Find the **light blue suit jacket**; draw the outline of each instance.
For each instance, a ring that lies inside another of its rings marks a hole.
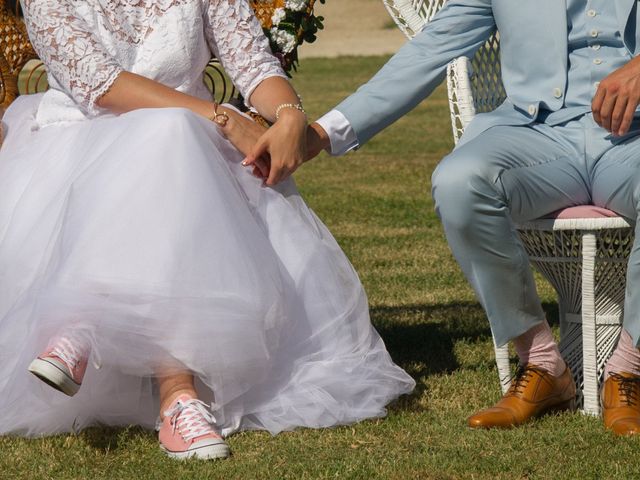
[[[468,141],[488,128],[497,125],[523,125],[534,121],[540,106],[555,112],[563,106],[564,98],[553,95],[559,87],[564,92],[566,88],[568,63],[568,42],[566,0],[449,0],[427,26],[409,42],[367,83],[336,107],[349,121],[361,145],[409,111],[430,94],[443,80],[448,62],[460,56],[472,57],[476,51],[497,28],[500,35],[502,76],[508,99],[493,112],[477,115],[467,128],[463,140]],[[609,0],[615,3],[617,20],[627,49],[634,56],[640,53],[640,8],[638,0]]]

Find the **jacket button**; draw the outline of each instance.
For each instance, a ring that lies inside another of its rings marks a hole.
[[[554,88],[553,93],[554,97],[557,98],[561,98],[562,96],[562,89],[558,88]]]
[[[533,105],[529,105],[528,109],[528,113],[533,116],[534,115],[535,115],[537,111],[537,107],[536,106],[532,104]]]

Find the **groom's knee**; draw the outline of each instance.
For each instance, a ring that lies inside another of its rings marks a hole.
[[[435,204],[436,211],[442,221],[453,227],[457,225],[461,228],[467,228],[478,213],[483,203],[495,201],[497,194],[492,178],[494,175],[489,165],[481,159],[475,157],[465,148],[465,152],[455,151],[443,159],[432,174],[432,194]]]

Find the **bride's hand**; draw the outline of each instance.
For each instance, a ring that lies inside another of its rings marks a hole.
[[[249,154],[254,146],[267,129],[266,127],[241,114],[232,108],[229,108],[224,105],[218,105],[217,112],[222,116],[226,115],[227,119],[221,122],[215,122],[218,126],[222,134],[226,138],[245,156]]]
[[[305,114],[295,109],[288,109],[283,111],[278,120],[270,129],[266,131],[243,161],[243,165],[258,167],[258,169],[266,179],[266,185],[273,186],[289,177],[307,158],[307,122]],[[268,171],[265,175],[264,168],[259,168],[267,162]]]

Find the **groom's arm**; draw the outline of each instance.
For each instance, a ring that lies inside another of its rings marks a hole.
[[[472,57],[495,29],[491,0],[449,0],[420,33],[400,49],[374,77],[341,103],[333,110],[313,124],[309,131],[309,148],[310,158],[325,148],[335,155],[343,154],[366,143],[369,139],[407,113],[427,97],[443,80],[448,63],[460,56]]]

